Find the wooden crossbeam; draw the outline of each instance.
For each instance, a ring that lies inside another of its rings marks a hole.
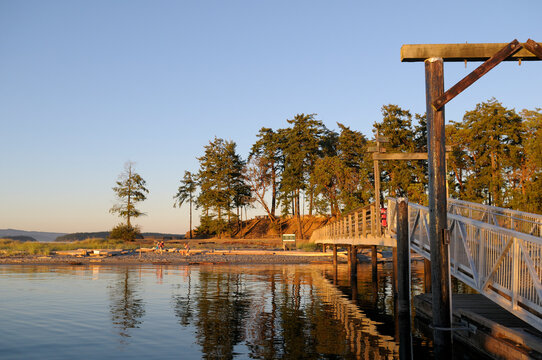
[[[542,60],[542,45],[530,39],[528,39],[526,43],[523,44],[524,48],[525,48],[538,57],[538,59]]]
[[[426,152],[424,153],[373,153],[373,160],[427,160],[428,158],[428,153]],[[448,158],[448,154],[446,154],[446,158]]]
[[[433,108],[438,111],[447,103],[475,82],[500,63],[522,49],[522,45],[515,39],[500,50],[469,74],[432,102]]]
[[[406,44],[401,47],[401,62],[422,62],[430,58],[442,58],[444,62],[484,61],[487,60],[504,47],[507,46],[507,43],[486,43],[468,44]],[[542,60],[526,47],[503,61],[517,61],[520,59],[523,61],[531,61]],[[537,44],[541,49],[542,43],[537,43],[531,40],[532,43]]]
[[[426,152],[424,153],[373,153],[373,160],[427,160],[428,158],[428,153]]]

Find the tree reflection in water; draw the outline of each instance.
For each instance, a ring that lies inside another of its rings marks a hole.
[[[178,294],[179,288],[174,288],[173,302],[174,312],[182,326],[193,326],[196,330],[196,342],[201,346],[202,358],[209,359],[231,359],[240,354],[236,354],[236,345],[244,345],[249,353],[242,355],[257,359],[290,359],[332,357],[349,358],[354,356],[350,351],[343,325],[331,316],[331,310],[319,298],[310,273],[296,272],[292,274],[271,270],[250,274],[232,271],[222,272],[207,272],[200,269],[195,286],[192,282],[184,294]],[[254,285],[254,277],[257,277],[257,285]]]
[[[186,268],[185,278],[187,286],[186,291],[179,283],[174,286],[175,291],[172,297],[173,306],[175,315],[179,320],[179,324],[186,327],[186,326],[190,325],[193,315],[193,306],[191,297],[192,293],[191,275],[190,267]]]
[[[130,336],[129,329],[138,328],[142,322],[141,319],[145,314],[144,303],[136,290],[136,285],[133,279],[130,278],[130,272],[127,267],[124,272],[119,272],[120,276],[114,285],[110,285],[110,300],[111,298],[110,310],[114,327],[118,329],[119,335],[123,338],[129,338]]]
[[[245,288],[245,283],[241,281],[241,274],[235,273],[200,272],[199,281],[200,288],[197,294],[196,299],[198,314],[195,320],[196,331],[196,341],[202,348],[203,357],[213,359],[231,359],[234,355],[234,346],[240,343],[244,338],[244,332],[246,317],[250,303],[250,294]]]

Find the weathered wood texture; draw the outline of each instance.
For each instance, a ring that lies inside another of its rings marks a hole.
[[[424,293],[431,293],[431,264],[429,260],[424,258],[424,279],[423,283],[424,289]]]
[[[432,104],[435,109],[439,109],[471,85],[496,66],[503,61],[515,53],[517,53],[522,47],[518,41],[514,40],[498,51],[482,64],[449,89],[443,94],[434,100]]]
[[[373,160],[386,160],[427,160],[428,158],[428,154],[426,153],[373,153]]]
[[[428,154],[426,153],[373,153],[373,160],[427,160],[428,158]],[[449,157],[447,153],[446,155],[446,159],[450,158]]]
[[[482,61],[486,61],[504,47],[508,45],[507,43],[484,43],[470,44],[467,43],[463,44],[406,44],[401,47],[401,62],[421,62],[431,58],[441,58],[446,62]],[[523,61],[541,60],[527,49],[523,49],[503,61],[518,61],[519,58]],[[537,43],[541,47],[541,43]]]
[[[451,358],[452,350],[452,333],[448,330],[451,326],[450,280],[449,257],[449,247],[442,239],[443,230],[447,228],[446,168],[445,153],[445,136],[444,109],[436,111],[432,106],[432,101],[444,93],[443,59],[432,58],[425,61],[426,89],[427,131],[429,184],[428,188],[429,206],[429,235],[431,251],[431,263],[433,310],[433,320],[435,351],[436,358],[443,359]]]
[[[526,43],[523,44],[524,48],[525,48],[538,57],[539,60],[542,60],[542,45],[541,45],[530,39],[528,39]]]

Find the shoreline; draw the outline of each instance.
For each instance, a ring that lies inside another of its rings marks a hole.
[[[213,265],[236,264],[332,264],[332,253],[273,250],[199,250],[191,250],[189,256],[178,252],[146,252],[132,251],[124,254],[91,256],[50,255],[46,256],[40,255],[24,255],[4,257],[0,257],[0,265],[91,265]],[[371,262],[369,257],[359,254],[357,259],[361,263]],[[346,254],[338,253],[338,264],[346,263]],[[383,257],[378,262],[385,262],[392,261],[390,257]]]

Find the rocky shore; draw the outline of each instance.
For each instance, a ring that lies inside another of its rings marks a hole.
[[[182,265],[215,264],[299,264],[322,263],[332,263],[332,253],[271,250],[242,250],[232,251],[200,250],[192,251],[188,254],[176,252],[140,252],[135,250],[119,252],[109,255],[106,251],[102,255],[98,254],[82,255],[64,255],[58,254],[46,256],[34,255],[0,257],[0,265],[45,265],[49,264],[60,265],[72,265],[103,264],[111,265],[162,264]],[[339,256],[339,262],[346,262],[346,256]]]

